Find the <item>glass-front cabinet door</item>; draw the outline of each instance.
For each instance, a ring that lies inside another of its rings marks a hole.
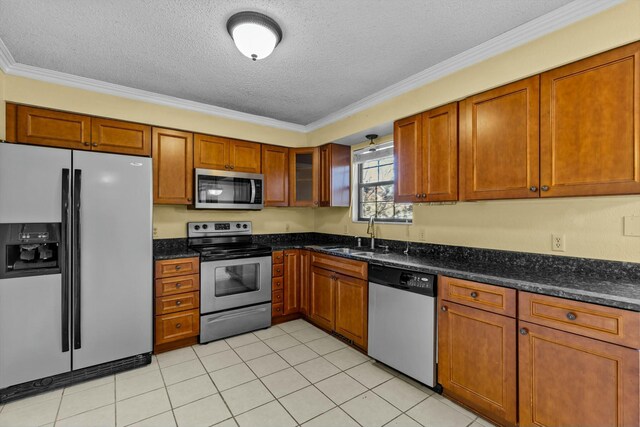
[[[319,153],[318,148],[298,148],[294,149],[290,149],[290,206],[318,206],[319,176]]]

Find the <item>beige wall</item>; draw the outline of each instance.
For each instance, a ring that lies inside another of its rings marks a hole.
[[[186,223],[190,221],[223,221],[227,220],[240,221],[253,221],[253,232],[257,234],[281,233],[290,232],[306,232],[313,231],[315,211],[310,208],[266,208],[261,211],[225,211],[191,210],[184,206],[169,206],[155,205],[154,210],[154,237],[163,238],[186,237]]]
[[[306,135],[113,96],[0,74],[0,99],[147,123],[289,146],[319,145],[442,104],[611,48],[640,39],[640,0],[629,0],[621,5],[513,50],[397,97]],[[622,224],[624,216],[640,215],[640,196],[478,202],[439,206],[416,206],[414,225],[378,225],[379,237],[447,244],[544,253],[551,253],[551,233],[565,234],[567,251],[553,254],[640,262],[640,237],[623,237]],[[259,212],[192,211],[182,206],[155,206],[154,211],[154,226],[158,238],[184,237],[187,221],[216,220],[253,220],[255,233],[313,231],[365,236],[366,225],[352,222],[349,209],[339,208],[306,209],[302,208],[268,208]],[[4,111],[0,110],[0,137],[4,137]]]

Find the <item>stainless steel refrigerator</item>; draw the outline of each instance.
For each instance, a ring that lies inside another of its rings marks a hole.
[[[120,360],[143,355],[149,360],[152,344],[152,169],[149,158],[0,143],[0,391],[19,385],[30,393],[29,388],[45,388],[56,382],[69,384],[88,368]]]

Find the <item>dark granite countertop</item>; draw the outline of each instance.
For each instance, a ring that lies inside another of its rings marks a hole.
[[[404,255],[405,242],[377,239],[376,244],[391,246],[388,254],[377,249],[373,256],[367,256],[339,253],[326,249],[332,247],[353,247],[356,240],[352,237],[314,233],[293,233],[274,235],[254,235],[254,242],[270,245],[273,250],[305,248],[332,255],[355,259],[381,265],[411,269],[432,274],[439,274],[531,292],[598,304],[640,312],[640,263],[620,262],[506,251],[418,243],[410,242],[409,255]],[[166,239],[154,242],[154,259],[165,259],[199,255],[187,248],[186,239]],[[368,245],[370,239],[362,238],[363,244]],[[370,250],[362,246],[363,251]]]

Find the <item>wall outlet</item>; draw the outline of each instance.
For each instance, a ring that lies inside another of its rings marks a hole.
[[[349,227],[346,223],[343,228],[343,231],[346,236],[349,232]]]
[[[553,234],[552,237],[552,250],[555,251],[565,252],[566,248],[565,247],[565,235]]]
[[[285,226],[285,232],[289,232],[291,227],[290,228],[290,224],[288,223],[286,223]]]
[[[629,236],[640,237],[640,216],[624,216],[624,231],[623,236]]]
[[[158,234],[158,232],[157,227],[153,227],[153,237],[156,238]]]
[[[422,241],[426,241],[426,230],[423,228],[422,227],[419,231],[419,240]]]

